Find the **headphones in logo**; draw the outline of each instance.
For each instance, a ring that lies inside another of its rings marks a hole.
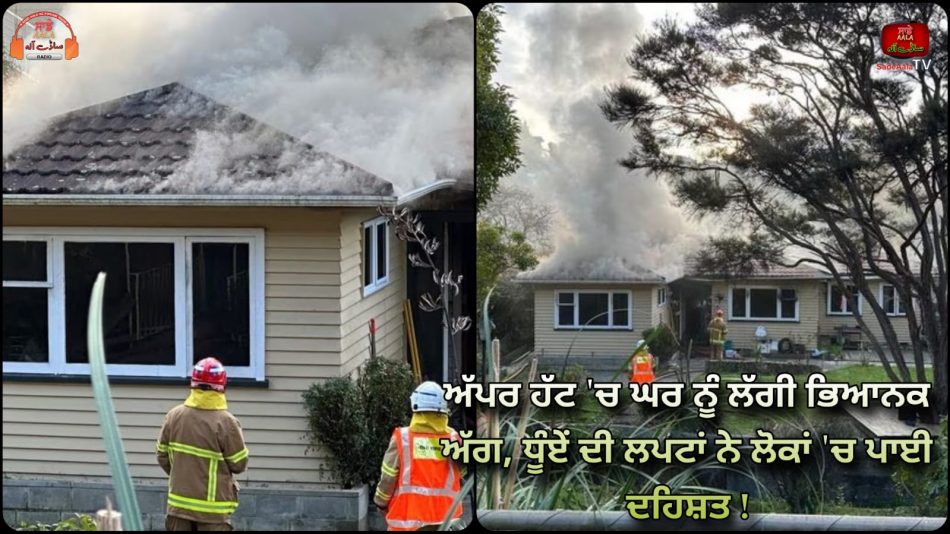
[[[34,18],[44,16],[55,18],[65,25],[70,32],[71,37],[66,39],[64,43],[64,56],[66,60],[70,60],[78,56],[78,41],[69,23],[62,17],[55,13],[43,11],[34,13],[21,20],[15,30],[10,44],[9,51],[11,57],[22,60],[24,57],[24,46],[23,39],[18,37],[19,30],[28,22]]]

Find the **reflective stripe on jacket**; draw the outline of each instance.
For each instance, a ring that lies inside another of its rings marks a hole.
[[[393,430],[392,439],[395,444],[399,461],[394,492],[389,500],[386,520],[390,530],[416,530],[426,525],[437,525],[442,523],[460,489],[461,476],[454,461],[442,455],[440,439],[460,440],[455,430],[445,433],[427,433],[413,432],[407,426]],[[455,519],[462,517],[462,506],[460,502],[451,515]]]
[[[225,523],[238,506],[238,487],[233,475],[244,471],[247,467],[248,455],[239,421],[224,408],[223,395],[213,392],[195,390],[186,403],[175,407],[166,415],[156,447],[158,462],[169,476],[167,514],[189,520],[207,523]],[[219,399],[209,393],[220,395]]]

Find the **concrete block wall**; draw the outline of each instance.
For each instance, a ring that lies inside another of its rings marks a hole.
[[[367,489],[353,490],[306,490],[245,487],[240,492],[240,505],[231,520],[234,530],[365,530],[368,525],[368,510],[370,505]],[[111,484],[49,480],[25,480],[3,478],[3,517],[7,526],[18,527],[21,521],[51,523],[74,517],[74,513],[93,514],[104,506],[107,495],[115,507],[116,501]],[[167,487],[152,485],[136,485],[136,491],[144,528],[148,530],[164,530]]]

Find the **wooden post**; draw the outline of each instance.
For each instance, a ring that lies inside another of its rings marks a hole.
[[[106,498],[106,509],[100,510],[96,513],[94,520],[98,531],[122,531],[121,513],[112,510],[111,502],[107,496]]]

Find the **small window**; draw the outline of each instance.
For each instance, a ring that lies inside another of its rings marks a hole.
[[[558,293],[558,315],[557,326],[572,326],[575,324],[574,313],[574,293],[570,292]]]
[[[827,292],[828,296],[828,314],[833,315],[844,315],[853,314],[852,301],[848,299],[846,294],[834,283],[829,283]],[[861,305],[860,302],[861,297],[854,285],[849,285],[848,289],[858,304],[859,314]]]
[[[589,291],[559,291],[556,297],[556,310],[555,327],[568,328],[584,328],[603,329],[620,328],[627,329],[631,327],[631,302],[630,293],[626,291],[607,291],[603,292]]]
[[[905,309],[893,285],[882,285],[882,305],[886,314],[890,315],[899,316],[906,315]]]
[[[251,357],[249,336],[250,324],[249,243],[192,242],[192,277],[193,283],[192,314],[193,364],[209,355],[218,358],[226,367],[249,366]]]
[[[49,292],[52,285],[48,278],[48,243],[44,241],[3,241],[3,361],[45,363],[49,362],[49,328],[48,311]]]
[[[731,316],[735,318],[743,318],[747,317],[746,310],[746,290],[743,288],[734,288],[732,291],[732,302],[731,304],[732,310]]]
[[[630,311],[628,301],[630,296],[626,293],[612,293],[612,312],[613,316],[612,325],[625,327],[629,326]]]
[[[388,221],[384,218],[378,218],[363,224],[363,262],[364,296],[369,294],[385,286],[389,280],[388,274],[389,268],[389,228]]]
[[[665,305],[667,298],[666,292],[666,288],[658,288],[657,293],[657,306],[661,306]]]

